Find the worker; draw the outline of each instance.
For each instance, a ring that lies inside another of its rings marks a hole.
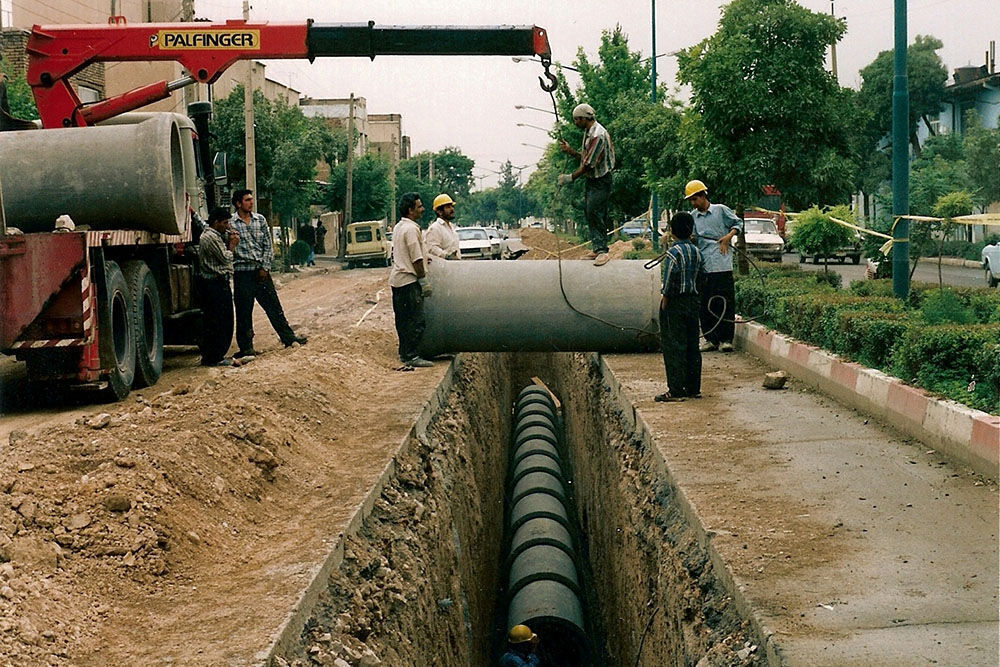
[[[702,361],[699,345],[699,299],[697,285],[704,272],[704,258],[691,238],[695,222],[688,212],[679,212],[671,218],[669,224],[671,233],[676,240],[667,251],[663,264],[663,284],[661,295],[659,316],[661,345],[668,387],[668,392],[654,396],[657,402],[679,401],[689,397],[700,398],[701,369]]]
[[[702,333],[705,339],[700,349],[704,352],[720,350],[724,352],[732,352],[735,326],[735,290],[732,263],[731,240],[741,230],[742,220],[728,206],[709,203],[707,186],[701,180],[691,180],[685,186],[685,198],[691,203],[695,227],[695,240],[704,258],[705,274],[704,290],[701,295],[700,317]]]
[[[234,323],[233,296],[230,283],[233,273],[233,251],[239,241],[238,233],[229,230],[230,213],[224,208],[216,208],[210,212],[207,226],[199,238],[198,253],[197,292],[202,313],[202,334],[199,346],[202,354],[201,365],[210,366],[216,365],[225,366],[240,365],[239,360],[231,360],[224,358],[232,343]]]
[[[499,667],[537,667],[540,663],[539,657],[536,652],[539,641],[538,636],[532,632],[528,626],[519,624],[512,627],[508,634],[508,649],[500,659]]]
[[[231,226],[239,235],[239,242],[234,251],[234,297],[236,321],[236,338],[238,349],[235,358],[260,355],[253,347],[253,307],[255,301],[260,304],[283,344],[288,347],[296,343],[306,344],[307,338],[294,332],[288,323],[277,295],[270,273],[273,251],[271,229],[264,216],[253,211],[254,199],[252,191],[245,189],[238,189],[233,193],[232,202],[236,211],[230,221]]]
[[[460,258],[459,238],[451,222],[455,216],[455,207],[454,202],[449,195],[443,193],[434,198],[432,206],[437,218],[424,233],[424,245],[428,254],[445,259],[451,260]]]
[[[585,176],[584,212],[590,236],[591,251],[587,258],[593,260],[594,265],[601,266],[609,262],[607,234],[610,230],[608,214],[608,207],[612,186],[612,171],[615,166],[615,156],[612,140],[606,129],[596,121],[594,109],[589,104],[578,104],[573,111],[573,124],[584,131],[581,151],[574,150],[564,139],[560,139],[560,150],[580,160],[580,166],[570,174],[560,174],[556,182],[560,187]]]
[[[392,267],[389,278],[392,294],[392,302],[398,341],[398,353],[404,368],[425,367],[433,366],[432,362],[419,357],[418,350],[425,326],[423,307],[424,296],[430,296],[430,286],[426,279],[426,265],[430,260],[424,251],[420,229],[418,223],[425,209],[418,193],[409,192],[402,195],[399,203],[400,219],[393,229],[392,246],[393,250]]]

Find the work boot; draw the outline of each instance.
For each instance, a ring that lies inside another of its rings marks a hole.
[[[405,362],[406,365],[417,368],[432,367],[434,364],[430,361],[427,360],[420,357],[415,357]]]
[[[295,343],[297,343],[300,345],[304,345],[307,341],[307,337],[303,335],[297,335],[285,343],[285,348],[289,347]]]
[[[598,257],[598,253],[594,252],[588,252],[584,257],[584,259],[589,260],[594,260]]]
[[[733,352],[734,348],[731,342],[725,342],[720,345],[719,350],[722,352]]]
[[[608,263],[610,257],[607,252],[603,252],[596,255],[592,263],[596,266],[602,266]]]
[[[718,344],[706,341],[699,346],[699,352],[709,352],[716,351],[720,348]]]
[[[234,354],[232,358],[238,359],[246,357],[253,357],[261,355],[261,352],[254,349],[250,349],[246,350],[241,350]]]

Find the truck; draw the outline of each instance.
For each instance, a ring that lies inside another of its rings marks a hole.
[[[128,24],[119,16],[105,25],[34,26],[27,44],[27,79],[39,110],[40,124],[17,123],[0,137],[0,351],[26,363],[28,381],[51,396],[67,390],[94,390],[108,400],[122,400],[133,388],[155,385],[163,369],[163,345],[198,343],[200,313],[194,288],[198,229],[196,217],[215,205],[213,187],[205,187],[214,172],[208,129],[212,106],[202,101],[189,106],[188,114],[144,113],[135,111],[191,84],[213,84],[224,70],[239,60],[392,55],[488,55],[537,56],[544,66],[543,90],[555,90],[546,30],[533,26],[376,26],[374,21],[363,24],[274,23],[244,21]],[[176,81],[159,81],[95,103],[82,104],[68,78],[93,62],[177,61],[188,73]]]
[[[350,269],[359,264],[366,263],[389,267],[392,260],[392,247],[386,229],[386,220],[379,220],[361,221],[348,224],[346,230],[346,244],[345,259],[347,268]]]

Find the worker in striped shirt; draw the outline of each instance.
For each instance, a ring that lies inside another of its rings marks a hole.
[[[700,298],[698,292],[698,282],[704,277],[704,257],[691,237],[694,227],[694,217],[688,212],[679,212],[669,221],[671,233],[676,240],[667,251],[663,263],[663,283],[659,314],[661,347],[667,380],[668,391],[655,397],[656,402],[669,402],[701,397],[701,353],[699,349],[699,318]]]

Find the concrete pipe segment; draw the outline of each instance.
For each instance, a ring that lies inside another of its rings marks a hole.
[[[617,260],[598,268],[585,261],[516,261],[484,262],[439,260],[431,262],[428,276],[434,292],[424,302],[426,326],[420,350],[422,356],[469,351],[499,352],[562,351],[632,352],[656,350],[658,345],[659,271],[644,269],[640,260]]]
[[[558,419],[554,403],[546,390],[530,385],[519,394],[514,413],[513,443],[507,489],[508,506],[507,525],[508,544],[505,564],[507,572],[508,626],[526,624],[542,638],[542,647],[551,659],[558,656],[555,664],[586,664],[589,650],[573,534],[573,515],[569,507],[565,472],[559,448]]]
[[[7,225],[27,233],[52,231],[59,216],[67,213],[78,226],[86,226],[93,230],[137,229],[168,234],[180,234],[186,231],[184,155],[179,127],[172,114],[161,114],[138,124],[60,129],[34,130],[0,133],[0,168]]]

